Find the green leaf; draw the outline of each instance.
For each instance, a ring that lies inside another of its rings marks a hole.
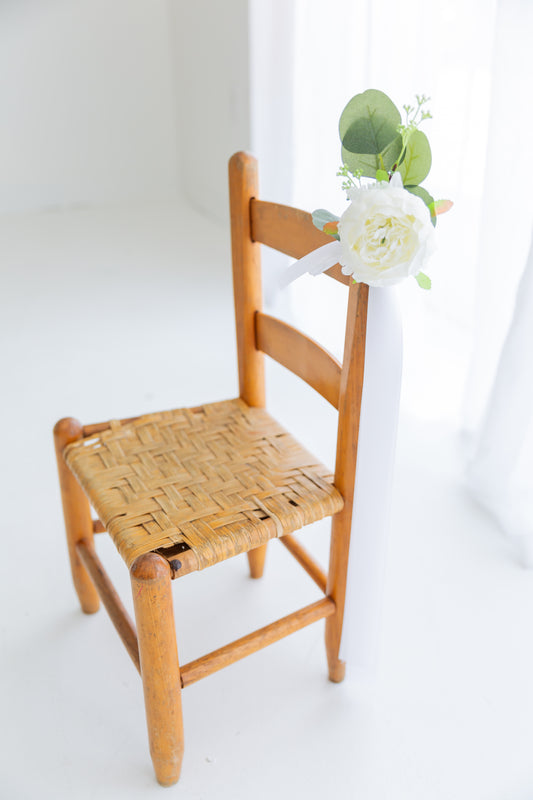
[[[331,236],[333,238],[339,240],[340,238],[337,232],[332,233],[332,232],[324,230],[326,225],[333,223],[338,223],[339,217],[324,209],[317,209],[312,214],[312,220],[315,227]]]
[[[382,92],[375,90],[368,90],[353,97],[342,112],[339,124],[339,131],[342,144],[342,160],[353,171],[360,169],[366,177],[375,177],[378,169],[388,171],[393,167],[402,151],[402,139],[397,130],[401,120],[400,113],[392,101]]]
[[[416,196],[420,197],[428,208],[431,217],[431,221],[434,227],[436,226],[436,217],[433,212],[432,207],[434,207],[434,198],[430,194],[424,187],[418,186],[405,185],[404,188],[408,191]]]
[[[431,205],[430,208],[432,215],[437,215],[445,213],[451,209],[453,205],[453,201],[445,199],[435,200]]]
[[[428,276],[421,272],[419,272],[415,277],[419,286],[423,289],[427,290],[431,289],[431,280]]]
[[[421,183],[427,176],[430,170],[432,161],[430,144],[426,136],[422,131],[416,130],[411,133],[407,144],[405,155],[398,168],[404,184],[417,185]]]
[[[340,218],[325,209],[318,209],[312,212],[312,219],[314,226],[323,232],[324,225],[329,222],[338,222]]]
[[[355,96],[348,102],[341,115],[339,123],[339,132],[343,146],[351,152],[377,154],[383,150],[397,134],[397,128],[401,121],[400,113],[392,101],[383,92],[376,90],[368,90]]]
[[[376,172],[376,178],[378,182],[389,182],[389,173],[386,171],[379,169]]]
[[[368,153],[352,153],[343,147],[341,153],[343,161],[353,173],[361,169],[363,176],[375,178],[378,170],[388,171],[391,170],[401,154],[402,146],[402,139],[401,135],[397,135],[395,139],[380,153],[376,154]]]

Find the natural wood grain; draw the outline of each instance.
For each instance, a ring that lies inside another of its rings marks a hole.
[[[154,553],[140,556],[131,567],[131,579],[139,646],[141,673],[143,685],[150,750],[157,779],[164,786],[173,785],[179,778],[184,748],[181,697],[181,687],[171,591],[170,567],[164,558]]]
[[[258,177],[257,162],[254,157],[242,151],[233,155],[229,162],[229,183],[232,253],[233,279],[240,395],[250,406],[265,406],[264,355],[256,348],[255,335],[255,312],[262,307],[261,263],[259,245],[254,243],[251,235],[250,202],[258,193]],[[259,578],[263,574],[267,545],[265,544],[256,550],[252,550],[247,553],[251,578]]]
[[[325,594],[326,590],[327,577],[320,566],[308,552],[298,541],[295,537],[290,534],[280,538],[279,541],[283,544],[320,588]]]
[[[220,404],[231,417],[201,432],[197,421],[218,411],[213,404],[82,426],[73,419],[60,420],[54,431],[72,574],[83,610],[90,614],[98,608],[99,594],[142,677],[150,748],[158,781],[165,786],[178,781],[183,753],[181,686],[186,686],[318,620],[326,618],[326,647],[330,680],[342,681],[346,665],[338,658],[344,611],[364,362],[368,286],[356,285],[336,265],[325,273],[350,287],[343,365],[339,363],[316,342],[261,311],[260,242],[297,258],[333,240],[313,226],[310,213],[258,200],[257,162],[251,156],[238,152],[229,162],[234,287],[240,398]],[[179,667],[170,580],[247,550],[252,578],[263,575],[267,539],[278,536],[327,597],[183,666]],[[339,411],[337,447],[334,486],[330,472],[283,437],[291,437],[265,413],[264,352],[305,380]],[[107,529],[130,567],[137,633],[94,550],[93,534]],[[285,533],[333,513],[328,577],[298,541]],[[206,488],[209,479],[220,502],[221,517]],[[67,461],[85,489],[98,518],[92,521],[89,504]],[[244,425],[245,435],[238,439],[239,424]],[[288,483],[273,483],[281,473]],[[286,469],[277,460],[287,454]],[[243,458],[234,463],[241,444]],[[227,494],[222,490],[229,475]]]
[[[232,258],[240,396],[248,405],[263,407],[265,403],[264,370],[264,357],[256,348],[254,315],[262,306],[260,246],[252,241],[250,226],[250,200],[258,194],[257,161],[251,156],[243,152],[233,155],[229,163],[230,209],[232,238]]]
[[[125,646],[136,668],[140,672],[139,654],[137,637],[134,625],[127,611],[119,597],[95,551],[94,545],[89,541],[82,539],[75,544],[77,551],[85,567],[90,575],[113,624]]]
[[[360,413],[364,371],[368,293],[368,285],[356,284],[350,290],[348,305],[346,335],[341,383],[335,475],[334,483],[344,498],[344,508],[333,516],[327,588],[327,594],[332,597],[336,605],[336,613],[326,622],[326,646],[330,679],[335,682],[343,681],[346,665],[338,656],[342,632],[353,504],[353,497],[357,455]]]
[[[295,208],[274,203],[253,199],[251,203],[251,220],[253,240],[264,244],[298,259],[321,246],[333,241],[332,237],[317,229],[313,224],[311,214]],[[342,274],[339,264],[327,270],[325,274],[348,286],[353,282],[351,278]]]
[[[262,577],[264,570],[266,556],[268,545],[266,544],[249,551],[247,554],[250,572],[250,577],[254,579],[258,579]]]
[[[93,532],[93,524],[89,504],[79,484],[66,463],[63,456],[63,449],[70,443],[81,439],[83,429],[80,422],[72,418],[64,418],[55,425],[54,432],[54,439],[68,547],[73,582],[83,611],[88,614],[97,612],[99,608],[99,599],[97,591],[80,559],[75,546],[79,540],[84,539],[92,542]]]
[[[256,339],[258,348],[301,378],[338,409],[341,369],[341,365],[329,352],[315,341],[295,328],[276,318],[257,311],[256,316]]]
[[[273,623],[181,667],[182,684],[184,687],[201,679],[239,660],[320,619],[332,615],[335,610],[335,606],[331,598],[325,598],[301,609]]]
[[[171,577],[174,579],[184,576],[199,569],[198,559],[194,551],[190,549],[173,552],[173,548],[165,548],[156,551],[167,560],[171,568]]]

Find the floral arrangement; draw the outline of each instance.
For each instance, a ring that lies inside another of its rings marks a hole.
[[[340,218],[323,209],[313,212],[313,224],[339,241],[334,250],[344,274],[353,276],[354,282],[363,282],[372,286],[390,286],[409,276],[414,276],[422,289],[429,289],[432,281],[422,270],[435,245],[434,227],[438,216],[452,207],[450,200],[435,200],[422,184],[431,169],[431,150],[427,137],[419,128],[420,123],[432,116],[426,107],[428,97],[416,96],[416,106],[404,105],[405,118],[403,122],[399,111],[387,95],[378,90],[368,90],[351,98],[341,114],[339,128],[342,150],[342,166],[337,174],[344,179],[342,185],[351,203]]]

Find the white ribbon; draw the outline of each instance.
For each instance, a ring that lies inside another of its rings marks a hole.
[[[399,408],[402,366],[402,329],[395,288],[370,287],[368,305],[365,362],[355,485],[345,611],[340,656],[347,664],[347,676],[372,680],[377,670],[381,622],[381,613]],[[336,241],[315,250],[289,267],[284,276],[283,286],[306,272],[316,275],[338,262],[340,243]]]
[[[283,288],[296,279],[306,273],[316,276],[333,266],[338,262],[341,252],[341,246],[339,240],[334,240],[312,251],[292,264],[281,276],[279,282],[281,288]]]
[[[402,371],[402,329],[395,288],[370,287],[368,305],[365,363],[359,435],[345,610],[340,656],[347,664],[347,676],[372,678],[377,671],[381,621],[381,613],[392,490]]]

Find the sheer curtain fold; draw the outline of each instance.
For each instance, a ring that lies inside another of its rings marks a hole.
[[[406,412],[466,431],[472,457],[468,477],[487,475],[487,463],[480,465],[485,449],[487,424],[483,422],[504,341],[513,317],[517,288],[527,253],[532,216],[527,168],[533,116],[529,95],[529,50],[533,32],[533,3],[526,0],[449,0],[444,4],[429,4],[423,0],[408,0],[400,5],[390,0],[331,0],[326,11],[322,0],[289,0],[283,5],[292,23],[292,36],[282,36],[283,46],[289,48],[293,73],[290,108],[282,119],[273,115],[263,118],[263,136],[274,142],[280,124],[291,127],[292,202],[306,209],[325,207],[338,214],[346,204],[335,173],[341,160],[336,124],[347,98],[371,86],[386,91],[399,106],[412,100],[416,92],[430,95],[434,119],[425,124],[432,145],[433,163],[427,186],[431,192],[454,200],[454,209],[438,221],[439,250],[431,264],[432,291],[424,296],[416,286],[401,286],[404,315],[405,373],[402,400]],[[278,297],[272,287],[271,298],[285,304],[292,297],[294,316],[312,335],[326,335],[328,346],[334,351],[342,328],[325,324],[323,314],[325,288],[322,281],[303,280]],[[519,423],[525,441],[513,467],[513,483],[533,485],[526,419]],[[512,376],[507,369],[504,395],[518,391],[521,370],[528,370],[529,344],[523,342],[523,363]],[[279,36],[274,25],[263,45],[273,64],[279,60]],[[506,429],[503,409],[497,422],[493,403],[490,427]],[[501,479],[493,470],[492,484]]]
[[[533,122],[533,108],[529,101],[531,68],[529,51],[533,28],[533,7],[529,0],[500,0],[496,21],[487,156],[477,265],[475,340],[466,384],[463,423],[471,453],[466,479],[474,496],[494,517],[514,545],[524,565],[533,566],[533,437],[531,421],[533,414],[533,254],[530,243],[533,208],[530,197],[529,182],[518,165],[529,158]]]
[[[483,421],[478,431],[476,448],[468,470],[468,482],[475,496],[495,517],[515,546],[524,566],[533,567],[533,502],[530,495],[533,487],[532,436],[533,406],[533,369],[531,365],[533,354],[533,234],[529,254],[516,293],[514,309],[499,360]]]
[[[278,125],[290,125],[292,136],[290,156],[292,203],[308,210],[320,207],[342,214],[346,201],[336,174],[341,158],[336,124],[348,98],[370,87],[384,90],[400,107],[422,93],[430,96],[434,120],[424,124],[432,145],[433,163],[427,186],[432,195],[454,199],[454,208],[438,225],[439,250],[429,270],[434,283],[431,293],[424,293],[414,284],[400,287],[405,349],[402,401],[404,412],[454,430],[468,429],[474,448],[468,478],[478,500],[484,502],[486,487],[497,485],[501,490],[498,520],[523,534],[533,513],[518,507],[516,487],[530,485],[523,497],[533,497],[533,436],[526,437],[532,389],[533,312],[531,256],[518,288],[532,224],[527,168],[528,140],[533,123],[528,83],[533,4],[528,0],[453,0],[433,5],[423,0],[331,0],[326,9],[322,0],[288,0],[284,6],[292,21],[292,38],[282,37],[291,54],[293,74],[290,120],[263,114],[261,133],[265,141],[274,140]],[[329,281],[302,278],[281,293],[271,292],[272,303],[287,307],[297,324],[338,354],[344,308]],[[377,588],[382,581],[386,546],[373,561],[373,585],[367,595],[378,609]],[[369,664],[378,639],[376,614],[367,636]],[[274,63],[279,56],[275,26],[270,28],[270,57]],[[325,319],[323,308],[337,302],[339,313]],[[491,400],[488,396],[501,352],[500,365]],[[266,171],[275,166],[276,155],[270,150],[271,165],[263,160]],[[502,344],[511,323],[504,350]]]

